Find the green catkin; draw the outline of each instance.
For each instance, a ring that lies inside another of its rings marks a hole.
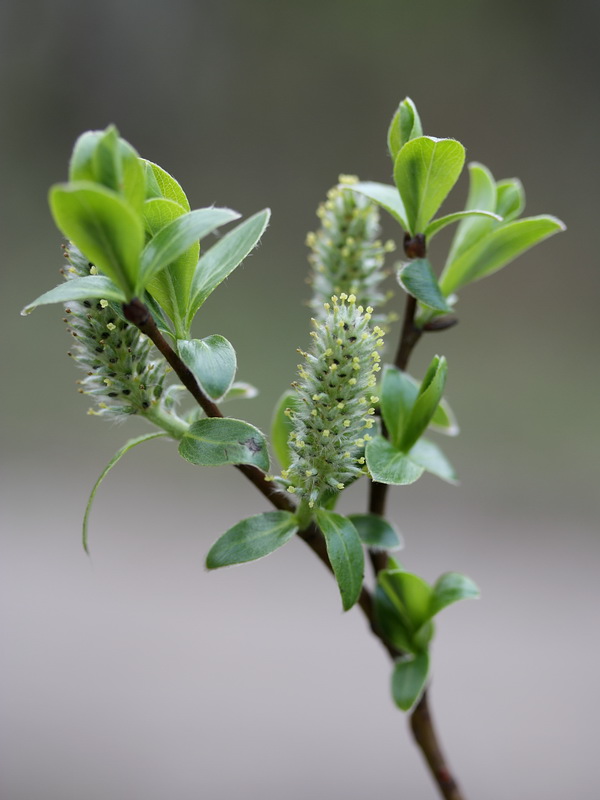
[[[385,254],[396,249],[392,241],[382,244],[378,237],[380,232],[379,211],[375,204],[361,195],[351,191],[351,186],[358,181],[357,177],[340,175],[339,180],[341,185],[328,191],[327,200],[318,207],[317,215],[321,220],[320,230],[308,234],[306,242],[312,251],[308,257],[314,272],[309,280],[313,288],[313,297],[310,304],[319,319],[324,318],[323,304],[334,294],[355,294],[357,305],[380,307],[388,299],[378,288],[387,275],[384,266]],[[379,323],[384,324],[386,318],[380,318]]]
[[[374,425],[376,373],[380,370],[378,349],[383,346],[383,331],[377,326],[370,328],[372,307],[365,309],[356,303],[356,296],[343,293],[324,305],[325,320],[312,319],[315,329],[311,334],[314,341],[311,353],[303,353],[306,362],[299,366],[300,381],[294,384],[299,399],[293,408],[286,411],[294,424],[289,440],[291,466],[281,474],[289,492],[307,502],[310,507],[321,504],[331,493],[339,492],[350,482],[365,472],[364,446],[370,437],[369,431]]]
[[[86,377],[78,381],[81,393],[91,396],[97,405],[89,413],[117,420],[136,414],[150,415],[160,407],[164,393],[164,384],[166,373],[166,363],[162,358],[154,359],[152,342],[136,328],[125,321],[115,305],[105,300],[92,299],[81,301],[72,301],[65,305],[67,327],[74,340],[70,355],[87,373]],[[97,273],[95,269],[72,244],[64,251],[70,266],[62,270],[65,280]]]

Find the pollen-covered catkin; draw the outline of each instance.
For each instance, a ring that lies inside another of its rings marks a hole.
[[[115,305],[101,298],[79,301],[70,301],[65,307],[67,327],[73,338],[70,355],[88,373],[79,383],[81,392],[92,397],[97,405],[89,413],[117,419],[136,414],[146,414],[159,404],[163,395],[167,363],[160,357],[154,359],[152,342],[136,328],[123,319]],[[63,271],[66,280],[95,274],[95,268],[71,243],[65,251],[69,265]]]
[[[321,226],[318,231],[307,234],[307,244],[312,251],[308,258],[313,268],[310,280],[313,290],[311,305],[319,319],[324,317],[323,305],[334,294],[354,294],[358,305],[378,307],[387,299],[379,288],[387,273],[384,269],[385,253],[395,250],[393,241],[382,244],[378,237],[380,233],[379,212],[378,207],[365,197],[351,190],[352,185],[358,181],[357,177],[340,175],[340,185],[329,190],[326,201],[319,206],[317,214],[321,221]]]
[[[289,441],[291,464],[281,475],[289,491],[307,501],[310,506],[319,505],[330,493],[339,491],[365,471],[364,449],[374,423],[376,374],[380,370],[378,349],[383,346],[383,331],[377,326],[370,328],[372,307],[365,309],[357,304],[355,296],[342,293],[325,304],[325,319],[314,320],[313,345],[311,353],[303,353],[306,362],[298,367],[300,380],[294,384],[298,397],[294,407],[287,411],[294,425]]]

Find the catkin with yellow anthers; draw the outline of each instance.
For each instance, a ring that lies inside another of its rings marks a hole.
[[[116,306],[105,300],[91,299],[80,301],[71,301],[65,305],[66,316],[65,320],[73,340],[70,355],[88,373],[79,383],[81,392],[92,397],[96,405],[89,413],[110,418],[114,420],[135,414],[147,414],[163,401],[166,363],[154,350],[151,341],[134,326],[125,321]],[[63,271],[66,280],[98,273],[96,269],[72,244],[65,252],[70,266]]]
[[[380,283],[385,279],[384,260],[386,252],[390,252],[391,243],[382,244],[377,238],[380,230],[378,207],[364,196],[351,191],[351,186],[359,180],[355,176],[341,175],[339,180],[342,186],[329,189],[326,202],[319,207],[317,214],[321,221],[321,228],[316,232],[308,234],[306,242],[311,250],[309,258],[313,271],[310,279],[313,289],[311,304],[320,319],[324,318],[326,309],[323,304],[334,294],[355,294],[358,304],[365,306],[381,306],[388,298],[379,289]],[[379,322],[386,322],[384,317]]]
[[[293,384],[299,399],[288,413],[293,425],[289,440],[291,463],[283,478],[288,490],[312,506],[320,506],[331,493],[340,491],[364,472],[364,446],[368,436],[364,430],[371,428],[373,408],[369,404],[376,401],[373,392],[376,382],[374,371],[378,365],[373,357],[379,345],[380,334],[371,330],[367,315],[357,303],[355,294],[341,293],[339,297],[333,296],[324,320],[313,320],[316,334],[311,352],[307,353],[301,371],[301,380]]]

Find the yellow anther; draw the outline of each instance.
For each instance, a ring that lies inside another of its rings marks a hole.
[[[357,381],[357,379],[355,378],[350,378],[348,382],[350,386],[351,385],[356,385]]]
[[[288,486],[290,487],[287,487],[287,491],[292,494],[295,494],[296,492],[296,488],[292,486]]]
[[[336,484],[337,488],[337,489],[342,490],[346,487],[345,486],[343,483],[339,482]]]
[[[372,395],[370,397],[370,402],[374,403],[378,403],[380,398],[378,396]]]
[[[107,329],[111,331],[116,329],[116,325],[111,322],[110,321],[107,325]]]
[[[366,429],[370,429],[372,428],[374,424],[374,420],[370,419],[366,419],[364,425],[364,426]]]
[[[341,410],[345,407],[345,403],[343,402],[341,402],[337,404],[337,409]]]
[[[105,308],[109,305],[107,300],[103,299],[102,299],[98,302],[100,302],[100,306],[104,309]]]
[[[357,460],[357,463],[362,465],[365,464],[365,459],[366,458],[362,457]]]
[[[317,412],[314,408],[310,413],[312,414],[310,415],[315,417],[317,416]]]
[[[343,426],[346,427],[350,427],[351,423],[351,421],[347,419],[346,418],[343,422]]]
[[[90,275],[97,275],[98,273],[97,267],[93,266],[90,268]],[[74,269],[73,271],[75,271]]]
[[[340,174],[338,180],[340,184],[349,185],[357,183],[359,180],[356,175],[344,174]]]
[[[372,437],[368,434],[364,434],[363,439],[367,442],[372,440]]]
[[[367,314],[372,314],[374,309],[372,308],[374,307],[369,306],[366,310]]]
[[[356,302],[356,298],[355,294],[350,294],[348,297],[348,303],[351,304],[355,304]]]
[[[330,436],[330,432],[328,429],[324,429],[322,433],[323,438],[327,438]]]

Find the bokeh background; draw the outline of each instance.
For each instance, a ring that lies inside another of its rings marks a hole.
[[[334,582],[299,541],[261,562],[209,576],[202,561],[211,542],[241,516],[264,510],[264,503],[234,470],[192,468],[162,441],[130,453],[100,489],[91,521],[91,559],[80,548],[80,523],[87,493],[102,467],[125,440],[146,430],[139,420],[118,428],[86,416],[58,307],[43,308],[23,320],[18,309],[57,281],[61,242],[46,209],[47,186],[64,178],[72,143],[80,131],[114,122],[143,155],[161,164],[181,180],[195,207],[219,203],[248,214],[269,205],[274,217],[261,247],[206,304],[195,334],[225,334],[238,349],[239,377],[260,386],[260,398],[231,409],[265,430],[276,398],[295,376],[296,347],[307,345],[306,232],[317,226],[313,210],[342,171],[385,182],[391,176],[384,135],[397,103],[408,93],[417,102],[427,134],[456,137],[499,178],[518,174],[526,186],[529,213],[555,213],[570,227],[499,274],[462,292],[459,327],[423,341],[412,367],[418,375],[435,351],[448,355],[448,396],[462,424],[462,436],[444,443],[463,480],[458,490],[430,477],[394,494],[391,510],[407,541],[403,562],[430,580],[450,569],[466,572],[482,586],[482,600],[445,611],[435,644],[432,700],[446,750],[467,795],[488,800],[589,800],[597,791],[598,535],[598,97],[600,6],[592,1],[364,0],[102,0],[1,0],[0,93],[2,184],[2,452],[0,796],[5,800],[137,800],[357,798],[382,795],[428,800],[437,796],[388,691],[390,666],[356,610],[343,616]],[[444,208],[461,209],[467,181],[463,178]],[[358,485],[344,508],[361,509],[366,487]],[[446,238],[432,253],[440,264]],[[385,236],[398,233],[386,220]]]

